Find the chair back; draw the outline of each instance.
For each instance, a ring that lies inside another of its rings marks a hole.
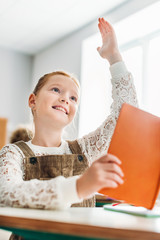
[[[7,138],[7,122],[8,122],[7,118],[0,118],[0,149],[6,144]]]

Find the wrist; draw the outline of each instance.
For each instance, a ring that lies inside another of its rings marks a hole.
[[[118,62],[122,61],[122,57],[120,53],[118,52],[116,52],[114,53],[108,57],[107,56],[108,63],[109,61],[110,66]]]
[[[84,175],[83,175],[78,179],[77,180],[77,186],[76,184],[77,188],[77,193],[79,198],[81,199],[85,199],[89,197],[94,191],[92,191],[90,186],[88,185]]]
[[[85,197],[83,193],[83,181],[82,176],[78,179],[77,180],[76,184],[77,190],[78,197],[80,198],[80,199]]]

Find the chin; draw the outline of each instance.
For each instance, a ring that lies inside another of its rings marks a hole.
[[[53,125],[54,126],[58,126],[56,127],[62,128],[67,127],[65,126],[69,125],[70,122],[64,120],[63,121],[61,117],[61,119],[59,118],[53,118],[55,119],[52,118],[51,122]]]
[[[54,126],[56,125],[57,126],[63,128],[70,124],[71,123],[73,119],[68,118],[68,115],[64,116],[66,115],[63,116],[59,114],[54,114],[53,116],[53,113],[51,117],[50,115],[50,119],[53,119],[51,120]]]

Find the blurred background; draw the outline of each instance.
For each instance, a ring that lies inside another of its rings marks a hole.
[[[59,69],[74,73],[78,78],[81,84],[81,100],[78,113],[73,124],[66,129],[64,138],[74,139],[90,132],[99,126],[110,112],[111,98],[111,89],[109,68],[109,64],[99,56],[96,48],[101,45],[101,40],[97,25],[98,17],[104,17],[111,22],[115,29],[117,36],[120,49],[124,60],[129,70],[133,74],[138,95],[139,104],[141,108],[154,114],[160,116],[160,63],[159,59],[160,53],[160,0],[147,0],[143,1],[135,0],[60,0],[0,0],[0,118],[7,118],[7,140],[10,133],[20,124],[31,124],[32,119],[28,105],[28,97],[39,78],[46,73]]]
[[[0,0],[0,148],[8,141],[11,132],[21,124],[32,126],[32,118],[28,106],[28,97],[39,78],[46,73],[59,69],[68,71],[75,74],[78,78],[81,84],[81,100],[78,113],[72,125],[67,127],[64,138],[72,139],[83,136],[99,126],[110,112],[111,98],[111,88],[109,68],[109,64],[98,55],[96,48],[101,45],[101,40],[97,25],[98,17],[104,17],[111,22],[115,29],[117,36],[120,49],[124,60],[129,70],[133,74],[139,102],[140,108],[160,117],[160,14],[160,0],[95,0]],[[0,231],[0,239],[5,240],[9,238],[10,233],[5,231]]]

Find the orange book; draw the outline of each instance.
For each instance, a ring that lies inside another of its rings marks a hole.
[[[118,157],[122,161],[121,167],[124,173],[124,183],[116,188],[115,189],[109,188],[105,188],[100,190],[99,192],[110,197],[120,200],[123,200],[128,203],[137,206],[142,206],[149,209],[153,208],[159,192],[160,186],[160,118],[130,105],[125,103],[122,107],[113,136],[112,137],[108,152]]]

